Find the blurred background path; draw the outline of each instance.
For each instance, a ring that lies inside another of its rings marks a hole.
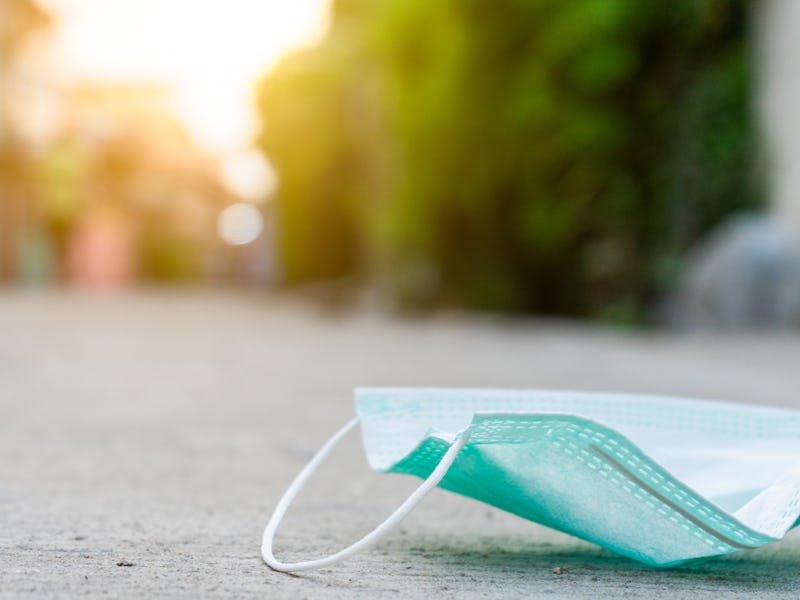
[[[454,314],[408,319],[391,318],[366,311],[332,313],[295,299],[238,294],[140,293],[122,296],[4,292],[0,302],[0,598],[109,597],[442,598],[620,597],[795,598],[800,585],[798,537],[761,551],[670,571],[654,571],[464,498],[436,490],[386,541],[342,564],[297,578],[272,572],[260,561],[260,536],[270,512],[295,473],[334,430],[353,415],[352,388],[361,385],[539,387],[666,393],[797,407],[799,338],[781,334],[697,334],[629,333],[564,322]],[[352,436],[300,498],[278,535],[280,557],[310,558],[339,549],[388,514],[415,485],[415,479],[372,474],[366,466],[357,436]]]

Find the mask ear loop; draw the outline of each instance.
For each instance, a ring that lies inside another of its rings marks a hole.
[[[289,507],[308,480],[336,446],[358,423],[357,417],[350,421],[330,438],[297,476],[278,503],[264,531],[262,543],[262,557],[266,564],[276,571],[293,572],[312,569],[330,565],[356,553],[372,544],[385,535],[416,507],[427,494],[443,479],[459,452],[468,440],[467,436],[459,437],[446,452],[437,466],[417,489],[388,517],[372,531],[348,547],[331,555],[318,559],[292,563],[284,563],[277,560],[273,553],[273,542],[276,531]]]

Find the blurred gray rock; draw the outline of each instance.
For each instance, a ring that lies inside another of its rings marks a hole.
[[[800,232],[795,233],[773,219],[760,215],[749,215],[734,218],[712,235],[693,258],[681,290],[675,317],[679,324],[691,327],[711,327],[728,329],[762,327],[767,328],[800,327]]]

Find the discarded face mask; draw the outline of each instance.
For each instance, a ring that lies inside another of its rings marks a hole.
[[[484,502],[530,520],[589,541],[646,564],[662,567],[758,547],[779,540],[800,521],[800,411],[667,397],[578,392],[447,389],[374,389],[356,390],[357,417],[332,437],[298,476],[279,503],[264,533],[261,553],[268,566],[280,571],[299,571],[328,565],[356,552],[380,538],[414,508],[431,489],[438,486]],[[360,422],[368,463],[378,472],[412,474],[426,480],[382,525],[353,545],[324,559],[285,564],[274,557],[272,548],[275,531],[296,494],[341,438]]]

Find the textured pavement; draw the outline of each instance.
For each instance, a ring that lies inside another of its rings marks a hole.
[[[366,385],[533,387],[661,393],[800,407],[800,335],[627,333],[574,324],[464,315],[401,320],[374,313],[321,311],[300,300],[235,294],[148,293],[107,297],[0,292],[0,598],[145,597],[294,598],[611,598],[797,598],[800,594],[800,536],[754,552],[671,570],[656,571],[467,499],[436,489],[386,541],[340,564],[297,577],[273,572],[262,563],[259,551],[262,530],[281,493],[319,445],[353,414],[352,388]],[[280,559],[306,559],[335,551],[359,537],[392,511],[418,482],[409,478],[373,474],[366,466],[356,434],[331,459],[303,493],[279,532],[276,551]]]

